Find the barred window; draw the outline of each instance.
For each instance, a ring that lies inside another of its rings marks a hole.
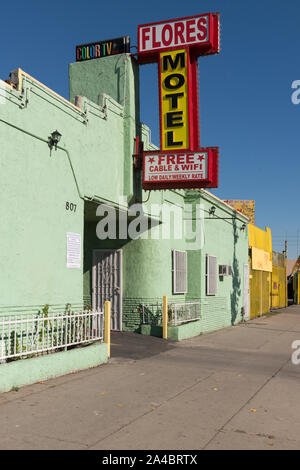
[[[217,294],[217,290],[218,270],[217,257],[208,255],[206,255],[206,295],[215,295]]]
[[[185,251],[173,250],[173,294],[186,293],[187,291],[187,254]]]

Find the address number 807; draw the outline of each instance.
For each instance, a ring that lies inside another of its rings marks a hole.
[[[77,205],[73,203],[71,203],[67,201],[66,204],[66,210],[74,212],[76,212]]]

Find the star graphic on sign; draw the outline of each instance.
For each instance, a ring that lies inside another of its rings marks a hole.
[[[154,163],[154,159],[155,160],[152,156],[150,159],[149,157],[149,163]]]
[[[206,158],[204,156],[200,156],[199,155],[198,160],[202,161]]]

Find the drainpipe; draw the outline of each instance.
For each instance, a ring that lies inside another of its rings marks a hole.
[[[70,155],[67,149],[63,147],[57,145],[57,148],[63,151],[67,154],[67,156],[72,172],[75,182],[78,193],[80,198],[84,200],[85,199],[84,196],[82,196],[78,183],[74,169],[72,163]]]

